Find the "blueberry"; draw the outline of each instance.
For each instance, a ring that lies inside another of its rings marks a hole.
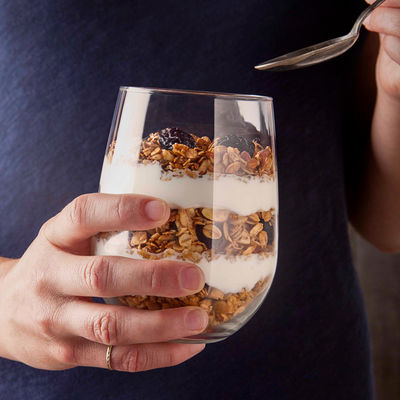
[[[223,137],[218,140],[218,145],[222,145],[227,147],[231,147],[239,149],[240,152],[244,151],[248,152],[251,156],[254,154],[255,149],[254,142],[259,142],[259,138],[257,141],[257,139],[253,140],[245,136],[232,135],[228,135]]]
[[[176,127],[166,128],[159,132],[159,142],[162,149],[172,150],[174,144],[176,143],[185,145],[191,148],[195,147],[196,143],[191,135]]]

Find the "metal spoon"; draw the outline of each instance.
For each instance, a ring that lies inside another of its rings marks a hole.
[[[255,69],[262,70],[279,71],[295,69],[309,66],[320,63],[340,55],[350,49],[359,37],[360,30],[363,22],[370,13],[376,8],[382,4],[385,0],[376,0],[373,4],[368,7],[360,14],[350,32],[346,35],[301,49],[264,62],[254,67]]]

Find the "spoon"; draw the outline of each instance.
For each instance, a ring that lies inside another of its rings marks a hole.
[[[359,37],[360,30],[363,22],[371,12],[386,0],[376,0],[373,4],[368,7],[360,14],[350,32],[346,35],[320,43],[295,51],[289,53],[276,58],[271,59],[255,66],[254,68],[260,70],[280,71],[301,68],[320,63],[338,56],[350,49]]]

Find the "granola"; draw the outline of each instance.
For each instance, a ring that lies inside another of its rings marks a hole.
[[[226,294],[219,290],[207,285],[198,293],[188,296],[178,298],[174,298],[151,296],[124,296],[119,298],[121,303],[137,309],[156,310],[189,306],[197,306],[202,308],[208,312],[209,320],[208,331],[212,330],[212,328],[233,318],[243,312],[248,305],[252,302],[255,297],[268,288],[271,282],[271,275],[263,279],[259,280],[251,290],[242,289],[239,293],[230,293]]]
[[[179,259],[197,262],[203,257],[210,259],[223,255],[227,257],[234,257],[255,254],[269,256],[274,250],[274,230],[275,222],[274,209],[255,213],[245,216],[232,213],[227,210],[220,210],[207,208],[172,209],[168,222],[160,227],[146,231],[131,231],[129,245],[133,249],[141,256],[148,259],[158,259],[175,256]]]
[[[234,261],[249,260],[252,266],[253,260],[248,256],[257,255],[261,264],[269,257],[276,257],[276,214],[274,208],[245,215],[236,214],[227,209],[216,209],[204,207],[172,208],[169,220],[161,227],[144,231],[129,231],[128,239],[124,237],[123,241],[127,246],[127,254],[153,260],[169,258],[200,263],[205,259],[210,262],[221,257]],[[224,175],[234,175],[239,180],[249,182],[250,180],[265,181],[275,180],[275,162],[270,145],[262,146],[258,141],[235,135],[226,136],[212,140],[206,136],[201,137],[183,131],[179,128],[165,128],[142,139],[138,162],[144,165],[151,164],[158,164],[162,172],[160,179],[164,181],[185,176],[195,179],[218,179]],[[269,288],[273,274],[267,271],[257,274],[254,280],[247,284],[250,287],[258,280],[254,287],[241,289],[241,270],[238,277],[239,284],[229,288],[230,293],[225,293],[215,287],[224,287],[215,282],[208,282],[202,290],[194,295],[177,298],[150,296],[127,295],[119,298],[120,302],[133,308],[155,310],[187,306],[197,306],[206,310],[209,316],[208,331],[242,313],[255,299]],[[109,146],[107,157],[111,160],[115,152],[115,140]],[[98,237],[107,240],[113,233],[100,233]]]
[[[253,145],[254,149],[247,151],[241,151],[237,148],[218,144],[220,137],[212,141],[207,136],[199,137],[193,134],[191,134],[195,144],[193,148],[181,143],[175,143],[171,145],[171,149],[166,149],[162,148],[159,138],[159,132],[156,132],[143,139],[141,146],[139,158],[139,162],[145,164],[157,162],[161,165],[163,171],[168,172],[173,172],[177,176],[182,176],[186,175],[192,178],[198,178],[206,174],[218,175],[231,174],[238,176],[256,176],[271,179],[274,175],[274,165],[273,154],[270,146],[263,146],[254,140]],[[115,142],[111,142],[108,153],[108,157],[112,158],[115,146]]]

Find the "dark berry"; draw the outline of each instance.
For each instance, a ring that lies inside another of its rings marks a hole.
[[[223,137],[218,140],[217,145],[224,145],[222,146],[237,148],[240,152],[244,151],[248,152],[251,156],[253,156],[255,149],[254,142],[258,141],[256,140],[252,140],[249,138],[245,136],[232,135],[228,135]]]
[[[176,127],[166,128],[159,132],[159,142],[162,149],[172,150],[174,144],[176,143],[185,145],[191,148],[195,147],[196,143],[192,136],[189,134]]]
[[[211,249],[212,247],[212,239],[206,237],[203,232],[203,225],[196,225],[196,233],[198,240],[206,245],[208,249]]]
[[[274,240],[274,229],[273,225],[272,225],[268,222],[261,220],[260,222],[264,223],[263,224],[263,230],[266,231],[268,238],[268,244],[272,244]]]

